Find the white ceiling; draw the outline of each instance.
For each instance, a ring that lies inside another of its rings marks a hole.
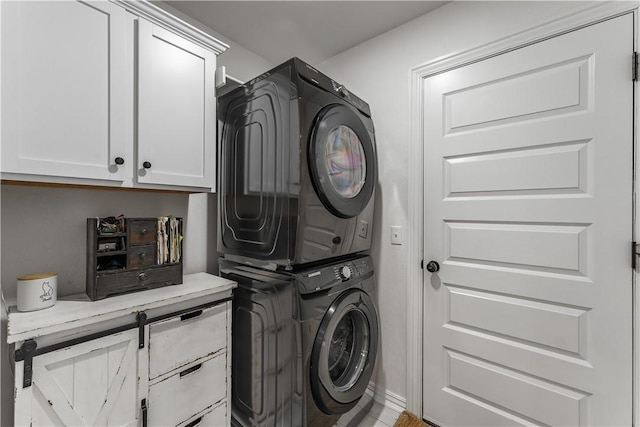
[[[168,5],[206,25],[220,34],[273,63],[278,64],[296,56],[311,64],[315,65],[352,47],[433,10],[447,2],[443,1],[241,1],[164,1]]]

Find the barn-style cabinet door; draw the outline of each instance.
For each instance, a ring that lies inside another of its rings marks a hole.
[[[15,402],[15,426],[137,426],[143,414],[142,400],[146,398],[146,384],[139,384],[139,377],[143,382],[145,377],[138,372],[146,372],[147,348],[138,349],[138,329],[132,329],[126,331],[70,346],[33,357],[32,362],[32,379],[30,387],[23,384],[25,370],[23,361],[15,363],[15,383],[16,387]]]

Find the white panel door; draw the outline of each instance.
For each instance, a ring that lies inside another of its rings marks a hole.
[[[32,385],[23,389],[20,383],[16,381],[16,395],[15,426],[138,426],[140,417],[140,397],[138,393],[138,377],[145,372],[138,372],[138,329],[132,329],[127,331],[72,346],[34,357]],[[16,365],[16,369],[23,369],[23,362]]]
[[[128,24],[125,11],[118,6],[106,1],[88,3],[71,1],[2,2],[2,166],[2,172],[120,181],[124,179],[124,167],[134,160],[126,157],[125,149],[132,144],[132,92],[133,84],[132,49],[127,47]]]
[[[137,180],[141,183],[175,185],[212,188],[216,186],[214,181],[216,141],[216,120],[214,87],[215,59],[214,53],[142,19],[138,23],[139,59],[138,104],[138,153]]]
[[[633,17],[629,14],[426,78],[424,95],[424,241],[425,263],[432,259],[440,264],[440,271],[432,274],[425,270],[423,416],[442,426],[490,426],[521,425],[561,426],[632,425],[632,274],[630,254],[632,235],[632,212],[633,84],[631,76],[631,57],[633,50]]]

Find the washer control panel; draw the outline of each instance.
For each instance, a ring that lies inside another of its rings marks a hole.
[[[369,256],[346,261],[339,262],[328,266],[321,266],[297,274],[299,283],[301,287],[300,292],[304,294],[308,293],[321,291],[340,283],[358,279],[372,272],[373,268],[372,262]]]

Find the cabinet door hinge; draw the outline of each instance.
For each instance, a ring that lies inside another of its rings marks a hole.
[[[640,256],[639,248],[639,244],[634,241],[632,242],[631,243],[631,265],[633,270],[637,270],[638,265],[637,260],[639,254]]]
[[[632,59],[632,80],[634,81],[638,81],[638,76],[639,60],[639,56],[638,52],[633,52]]]

